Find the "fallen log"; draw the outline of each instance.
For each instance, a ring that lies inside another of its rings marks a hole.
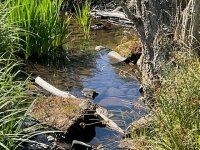
[[[94,15],[98,16],[97,15],[105,17],[118,18],[119,19],[128,20],[129,21],[128,17],[127,19],[126,16],[123,12],[119,11],[114,10],[116,11],[105,11],[99,10],[95,10],[91,12],[91,15],[96,16]]]
[[[70,119],[63,121],[66,123],[62,123],[62,127],[66,125],[63,125],[70,122],[71,124],[69,125],[72,125],[72,120],[78,120],[84,114],[82,113],[88,111],[88,107],[89,108],[89,112],[95,113],[101,118],[103,123],[105,123],[107,127],[115,131],[120,133],[120,134],[124,135],[124,131],[114,122],[110,119],[109,120],[110,114],[106,109],[101,107],[93,102],[89,100],[82,100],[72,95],[68,92],[61,91],[48,83],[41,78],[39,77],[38,76],[35,80],[36,83],[46,90],[55,95],[60,97],[67,98],[69,104],[71,102],[76,104],[72,106],[76,106],[78,108],[74,108],[78,113],[79,115],[74,116],[73,111],[72,109],[69,110],[72,115],[73,116],[69,117]],[[46,113],[49,115],[43,115],[43,118],[41,119],[46,119],[47,117],[45,116],[51,116],[52,114],[48,114],[48,109],[47,109],[45,113]],[[59,116],[57,118],[53,118],[51,122],[55,123],[56,120]],[[62,130],[66,130],[69,128],[68,124],[66,128],[65,126]],[[60,111],[62,110],[60,109],[55,106],[56,108],[53,109]],[[59,122],[64,122],[62,121],[64,120],[60,119],[56,121]],[[35,116],[39,116],[40,114],[39,115],[36,109],[35,113],[38,114]],[[66,115],[66,109],[64,112],[64,116]],[[66,106],[65,106],[66,108],[68,107]],[[45,107],[44,104],[43,106]],[[89,106],[86,105],[91,105]],[[59,118],[64,118],[62,117]],[[69,113],[68,111],[67,113]],[[46,102],[45,103],[46,105]],[[83,111],[80,111],[81,110]]]
[[[121,11],[118,11],[118,9],[111,11],[95,10],[90,13],[94,18],[98,18],[103,20],[103,19],[107,18],[107,20],[105,21],[112,23],[116,25],[119,25],[129,27],[133,27],[133,22],[129,19],[127,17],[125,13]]]
[[[53,86],[45,81],[40,77],[36,77],[35,82],[44,89],[53,94],[54,95],[66,98],[70,98],[68,97],[72,98],[76,98],[76,97],[72,95],[68,92],[65,92],[58,89]]]
[[[124,135],[124,131],[114,122],[103,114],[100,108],[97,108],[96,110],[96,114],[98,114],[105,122],[105,123],[107,126],[108,127],[111,129],[115,131],[117,131],[123,135]]]

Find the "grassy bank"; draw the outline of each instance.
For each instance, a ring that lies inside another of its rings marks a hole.
[[[26,140],[28,138],[29,134],[25,133],[21,126],[29,103],[31,103],[30,98],[29,101],[27,100],[28,96],[26,93],[25,86],[26,88],[27,81],[23,81],[17,80],[17,76],[20,71],[14,72],[14,68],[20,65],[18,62],[15,62],[10,59],[5,59],[2,57],[0,57],[0,68],[1,66],[0,73],[0,125],[0,149],[5,149],[9,150],[16,149],[22,141]]]
[[[169,63],[163,65],[163,74],[162,83],[160,87],[155,90],[155,98],[157,103],[155,109],[151,110],[151,114],[156,118],[154,124],[147,128],[141,129],[140,135],[134,131],[132,133],[132,138],[136,144],[138,149],[166,150],[200,150],[200,86],[200,63],[198,57],[191,53],[191,51],[186,52],[176,51],[171,55]]]

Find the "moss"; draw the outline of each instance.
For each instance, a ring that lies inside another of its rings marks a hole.
[[[85,100],[72,98],[64,98],[53,96],[51,97],[46,97],[36,100],[31,109],[30,115],[34,118],[40,122],[54,127],[60,130],[66,131],[67,129],[70,125],[73,118],[77,118],[83,114],[85,108],[79,105],[86,101]]]
[[[119,45],[115,48],[116,53],[117,52],[124,57],[128,57],[132,54],[134,53],[134,54],[139,52],[141,49],[141,45],[140,41],[136,40],[131,40],[127,41]]]

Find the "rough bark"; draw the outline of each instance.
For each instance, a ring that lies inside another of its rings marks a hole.
[[[193,41],[192,39],[193,47],[196,51],[197,49],[198,54],[200,55],[199,45],[200,39],[200,12],[199,14],[200,6],[200,1],[198,0],[194,0],[194,7],[192,15],[194,16],[192,16],[193,24],[192,22],[193,36]]]
[[[178,42],[184,44],[182,45],[188,49],[186,50],[191,49],[195,50],[200,54],[199,46],[200,36],[200,15],[199,11],[200,7],[200,1],[198,0],[188,0],[187,3],[184,4],[184,8],[183,6],[180,8],[184,9],[181,11],[180,9],[179,14],[179,19],[177,24],[176,35],[175,37]]]
[[[166,53],[167,53],[167,49],[163,48],[161,48],[159,44],[160,40],[163,35],[163,33],[170,32],[171,30],[171,26],[173,19],[174,21],[175,13],[175,7],[176,5],[174,0],[130,0],[128,4],[127,5],[122,0],[121,5],[129,19],[134,23],[136,29],[139,34],[143,49],[142,53],[143,57],[142,67],[143,79],[144,90],[145,100],[149,100],[153,98],[152,92],[149,87],[155,87],[159,86],[160,79],[160,64],[161,60],[163,60]],[[162,49],[162,54],[161,52]]]

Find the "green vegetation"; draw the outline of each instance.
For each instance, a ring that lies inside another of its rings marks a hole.
[[[27,81],[20,81],[16,79],[16,76],[20,73],[19,71],[15,72],[12,70],[19,65],[21,65],[17,62],[13,63],[13,61],[11,60],[3,59],[1,56],[0,61],[0,68],[1,66],[0,73],[0,113],[0,149],[5,149],[9,150],[16,149],[23,140],[26,140],[29,135],[23,134],[21,126],[27,109],[27,95],[24,89],[24,88],[27,83]]]
[[[59,14],[61,8],[62,0],[41,0],[43,1],[37,0],[32,1],[28,0],[6,0],[7,6],[9,10],[9,16],[8,18],[10,22],[10,24],[14,24],[19,27],[23,29],[24,31],[22,34],[18,33],[18,37],[23,40],[18,42],[22,45],[24,46],[20,49],[22,49],[26,59],[27,59],[31,56],[35,56],[38,57],[43,55],[44,56],[52,55],[56,47],[61,46],[63,40],[68,31],[69,16],[65,21]]]
[[[28,80],[20,80],[19,77],[22,72],[18,70],[22,64],[15,59],[20,59],[12,55],[17,52],[22,51],[22,49],[23,39],[26,34],[28,35],[28,31],[26,31],[18,26],[18,24],[10,20],[11,10],[10,6],[8,9],[8,3],[0,3],[0,149],[13,150],[19,147],[23,142],[27,141],[32,142],[28,140],[34,136],[42,133],[41,127],[37,125],[33,127],[35,128],[30,127],[26,128],[22,127],[26,114],[28,108],[32,102],[34,98],[29,97],[27,85],[29,84]]]
[[[138,136],[133,130],[133,138],[139,143],[138,149],[149,148],[149,149],[158,150],[200,150],[200,115],[199,111],[200,101],[200,63],[198,59],[193,56],[189,56],[189,52],[183,52],[183,54],[173,54],[175,55],[172,59],[175,61],[164,66],[163,76],[164,76],[161,87],[156,89],[155,94],[157,102],[156,109],[151,111],[151,115],[155,116],[156,122],[154,126],[151,126],[151,128],[145,129]]]
[[[19,71],[15,72],[14,69],[16,67],[20,64],[10,59],[5,59],[7,56],[9,52],[3,55],[4,51],[9,51],[11,52],[18,49],[18,45],[17,43],[19,39],[17,37],[17,33],[20,31],[11,24],[10,25],[7,18],[8,12],[6,8],[6,6],[1,3],[0,4],[0,54],[1,52],[0,61],[0,149],[5,149],[9,150],[14,149],[17,147],[20,142],[19,138],[20,139],[22,140],[26,138],[22,133],[20,127],[24,117],[25,111],[26,113],[26,93],[25,95],[24,87],[26,83],[26,81],[19,81],[15,78],[19,73]]]
[[[91,19],[89,12],[90,14],[90,5],[88,1],[87,0],[84,2],[86,3],[81,6],[80,7],[79,3],[77,7],[75,7],[75,15],[77,24],[80,26],[82,31],[84,35],[84,38],[87,39],[89,38],[90,30],[90,29],[92,18]]]
[[[11,54],[22,54],[25,59],[36,58],[43,56],[50,56],[56,53],[55,49],[62,45],[64,38],[68,32],[68,26],[70,19],[70,17],[63,18],[59,13],[61,8],[62,0],[5,0],[0,2],[0,54],[3,56],[0,56],[0,149],[12,150],[20,146],[21,142],[26,141],[30,137],[38,133],[29,133],[27,129],[23,129],[22,126],[28,107],[32,101],[28,97],[26,89],[27,81],[18,80],[19,71],[16,70],[21,64],[17,61],[6,56]],[[180,51],[174,53],[170,59],[174,61],[164,65],[162,74],[163,76],[161,86],[155,90],[155,98],[157,102],[156,110],[151,110],[152,115],[156,117],[156,123],[147,130],[145,130],[139,135],[133,132],[133,139],[138,140],[137,149],[180,150],[196,150],[200,149],[200,74],[200,64],[199,59],[187,52],[180,53]],[[77,23],[80,27],[85,39],[89,39],[90,27],[92,19],[89,14],[90,10],[90,4],[87,0],[83,5],[78,5],[75,9],[75,15]],[[140,43],[136,43],[136,47],[137,49]],[[130,42],[127,46],[131,46]]]
[[[175,58],[176,67],[168,66],[164,72],[164,80],[160,89],[157,90],[156,95],[158,101],[158,105],[159,111],[155,112],[155,116],[159,119],[158,128],[155,129],[153,133],[154,133],[153,139],[152,141],[155,146],[161,149],[171,149],[176,150],[191,149],[195,150],[200,148],[199,141],[200,133],[199,128],[200,130],[200,117],[199,113],[200,99],[200,64],[199,60],[194,58],[190,56],[186,53],[187,54],[182,54]]]
[[[0,53],[5,53],[3,52],[9,51],[11,52],[19,50],[19,48],[18,41],[19,41],[18,37],[18,33],[22,31],[17,27],[10,23],[8,19],[8,15],[9,15],[7,7],[4,4],[0,3]]]

